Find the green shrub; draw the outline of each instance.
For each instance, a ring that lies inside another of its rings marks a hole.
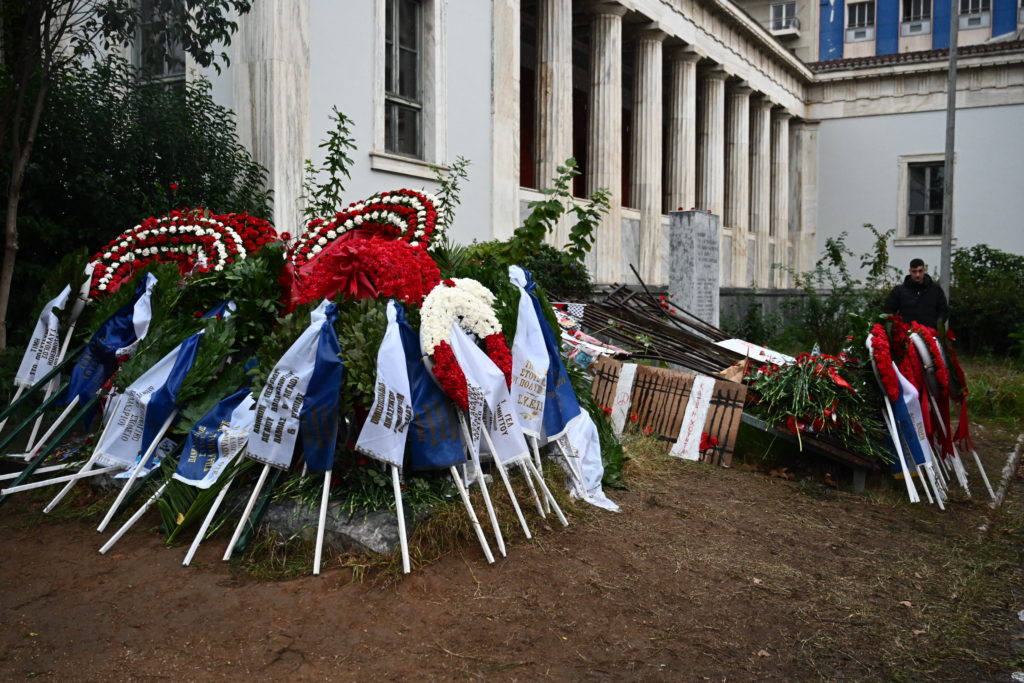
[[[1012,336],[1023,331],[1021,327],[1024,320],[1024,256],[1007,253],[983,244],[971,247],[955,249],[952,262],[951,309],[950,323],[965,351],[972,354],[986,352],[1005,354],[1020,344],[1019,337]]]
[[[214,103],[208,81],[195,80],[180,88],[139,81],[134,70],[124,60],[110,59],[85,67],[71,67],[57,75],[50,92],[26,178],[19,209],[19,252],[8,323],[12,334],[7,340],[15,345],[26,338],[39,312],[32,302],[40,286],[61,255],[83,247],[92,253],[113,237],[151,215],[160,215],[177,206],[205,207],[218,212],[245,211],[270,219],[270,195],[265,189],[266,172],[239,143],[233,113]]]

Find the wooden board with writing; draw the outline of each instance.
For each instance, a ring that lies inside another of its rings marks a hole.
[[[673,444],[678,437],[695,376],[690,373],[642,365],[637,367],[630,400],[628,427],[662,439]],[[745,399],[746,386],[733,382],[715,378],[714,390],[703,430],[719,441],[717,445],[701,454],[701,460],[728,467],[731,463]],[[593,395],[598,404],[611,406],[615,399],[616,387],[623,363],[607,357],[601,357],[588,368],[594,376]]]

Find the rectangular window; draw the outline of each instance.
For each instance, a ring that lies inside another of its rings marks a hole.
[[[186,77],[184,48],[181,44],[170,39],[167,34],[167,28],[175,22],[177,18],[159,10],[156,6],[154,0],[138,0],[139,15],[138,34],[136,44],[136,63],[145,78],[170,84],[183,84]]]
[[[991,0],[960,0],[960,14],[964,15],[969,14],[976,14],[990,11],[991,5]]]
[[[875,3],[873,2],[862,2],[852,3],[847,6],[848,18],[847,28],[866,28],[873,27],[875,23]]]
[[[906,233],[908,237],[925,237],[942,235],[942,220],[944,185],[944,162],[911,163],[907,164],[907,229]]]
[[[423,28],[422,6],[420,0],[387,0],[385,14],[385,151],[392,153],[417,158],[423,158],[422,36]]]
[[[780,31],[792,28],[799,28],[799,23],[796,17],[796,2],[789,2],[779,3],[771,5],[771,19],[770,30],[775,31]]]
[[[915,22],[931,18],[931,0],[904,0],[903,5],[903,22]]]

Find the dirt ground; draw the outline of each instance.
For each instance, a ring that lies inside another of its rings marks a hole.
[[[496,678],[502,680],[924,680],[1005,681],[1024,666],[1024,576],[1022,572],[1024,487],[1018,471],[1003,509],[993,515],[975,474],[976,499],[954,502],[945,514],[928,505],[908,505],[897,489],[853,495],[817,483],[774,479],[750,465],[724,469],[637,452],[628,472],[630,490],[608,492],[623,508],[618,515],[576,504],[570,509],[571,527],[545,526],[533,514],[534,541],[509,532],[509,555],[489,567],[473,543],[397,581],[354,581],[352,571],[333,564],[319,577],[263,582],[219,561],[224,539],[204,543],[192,567],[180,567],[185,548],[167,549],[154,531],[132,531],[108,557],[96,553],[102,540],[89,520],[49,521],[31,503],[15,498],[0,511],[1,580],[4,587],[0,601],[0,675],[5,681],[38,676],[61,680],[220,679],[359,680]],[[994,487],[1016,434],[993,431],[979,435]]]

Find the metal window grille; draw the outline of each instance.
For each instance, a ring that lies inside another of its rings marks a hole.
[[[931,18],[931,0],[904,0],[903,7],[903,21],[908,22],[919,21]]]
[[[990,11],[991,7],[991,0],[960,0],[960,14],[977,14]]]
[[[942,234],[942,214],[944,187],[944,161],[908,164],[908,209],[907,236],[936,236]]]
[[[422,82],[422,3],[418,0],[387,0],[385,25],[385,148],[387,152],[423,159],[422,121],[423,117]]]
[[[875,22],[875,4],[872,0],[871,2],[864,2],[852,3],[847,6],[848,16],[848,28],[862,28],[873,27]]]

